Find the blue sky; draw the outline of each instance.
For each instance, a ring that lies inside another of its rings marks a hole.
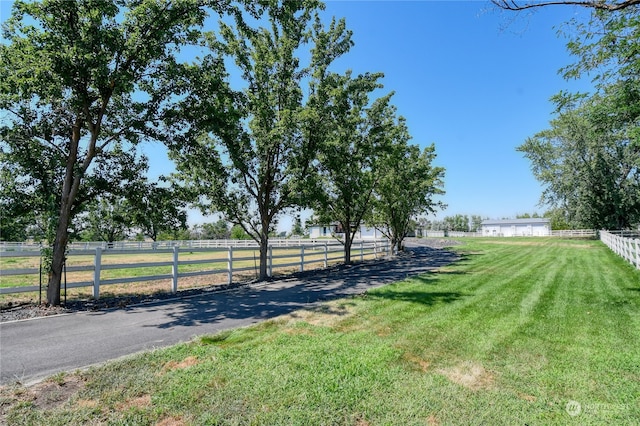
[[[557,73],[558,69],[575,61],[565,50],[566,40],[557,36],[557,29],[572,18],[587,17],[586,11],[575,7],[549,7],[532,14],[499,11],[487,1],[328,1],[326,13],[346,17],[347,25],[354,31],[355,47],[341,62],[359,72],[367,70],[385,72],[385,87],[396,92],[394,102],[400,114],[406,117],[416,144],[436,143],[437,164],[446,168],[444,202],[449,206],[439,217],[456,214],[477,214],[492,218],[513,217],[517,214],[544,210],[537,206],[542,189],[532,175],[529,162],[516,149],[526,138],[547,127],[553,111],[549,98],[561,90],[590,90],[589,82],[567,82]]]
[[[514,217],[518,214],[545,211],[538,204],[542,189],[531,173],[529,162],[516,149],[526,138],[547,127],[553,111],[549,98],[561,90],[589,91],[589,82],[565,81],[558,73],[558,69],[576,61],[565,50],[566,39],[558,37],[557,30],[572,18],[584,19],[589,11],[574,7],[550,7],[531,13],[516,14],[497,10],[489,1],[326,1],[325,18],[344,17],[348,28],[352,30],[355,46],[334,64],[337,70],[351,69],[355,73],[384,72],[384,92],[395,91],[394,101],[400,115],[406,117],[415,144],[435,144],[437,154],[436,165],[446,167],[445,185],[446,195],[440,198],[449,207],[436,215],[437,219],[456,214],[475,214],[491,218]],[[290,230],[290,217],[286,215],[280,220],[279,230]],[[207,221],[195,211],[190,214],[191,222]],[[163,162],[156,162],[161,171]]]
[[[446,168],[445,185],[446,195],[440,199],[449,206],[436,217],[458,214],[476,214],[491,218],[514,217],[518,214],[545,210],[538,203],[542,188],[532,176],[529,162],[516,149],[526,138],[547,127],[553,111],[549,98],[561,90],[589,91],[589,81],[565,81],[558,73],[558,69],[576,61],[565,50],[566,39],[557,36],[556,31],[571,18],[586,19],[589,11],[575,7],[548,7],[531,14],[499,11],[487,1],[326,1],[325,18],[343,17],[354,34],[355,47],[335,64],[337,70],[352,69],[354,73],[384,72],[384,91],[395,91],[393,102],[407,121],[414,143],[423,145],[434,143],[438,157],[435,164]],[[150,175],[165,174],[173,167],[159,147],[148,144],[142,147],[151,160]],[[0,20],[7,19],[11,3],[0,0]],[[207,221],[193,210],[190,214],[190,223]],[[290,229],[290,220],[284,216],[279,227],[282,231]]]

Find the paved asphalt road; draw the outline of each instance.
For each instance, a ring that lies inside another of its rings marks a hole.
[[[223,330],[247,325],[305,308],[326,300],[352,295],[445,265],[456,259],[456,255],[451,252],[423,247],[414,247],[407,253],[393,260],[329,269],[222,292],[210,292],[187,298],[168,300],[109,311],[83,312],[0,324],[0,385],[16,382],[28,384],[62,371],[70,371],[138,352],[186,341],[198,335],[211,334]]]

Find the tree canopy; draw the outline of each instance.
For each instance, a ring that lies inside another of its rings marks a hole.
[[[10,162],[22,178],[21,189],[29,191],[46,215],[51,263],[46,300],[52,304],[60,304],[60,282],[71,221],[87,200],[108,189],[119,177],[111,175],[140,140],[168,141],[185,133],[185,117],[173,113],[177,103],[194,99],[185,95],[190,77],[198,66],[179,63],[176,58],[181,46],[198,43],[201,26],[207,14],[207,3],[219,12],[223,7],[217,3],[193,0],[173,1],[92,0],[81,2],[58,0],[31,2],[17,0],[13,5],[12,14],[3,27],[3,35],[7,43],[0,45],[0,110],[7,113],[0,124],[3,167]],[[121,156],[113,155],[116,144],[122,147]]]
[[[268,235],[274,230],[277,219],[283,212],[303,203],[300,184],[304,182],[311,162],[316,152],[316,133],[307,131],[314,113],[311,104],[305,104],[303,93],[306,84],[318,85],[324,71],[334,59],[347,51],[351,44],[350,35],[343,22],[333,22],[326,31],[317,16],[322,4],[314,0],[291,2],[265,1],[264,15],[256,28],[251,26],[239,15],[235,26],[220,22],[221,40],[210,39],[210,47],[224,53],[234,60],[246,85],[238,96],[241,128],[228,137],[218,137],[210,132],[212,126],[202,126],[203,134],[197,144],[179,146],[171,152],[180,173],[175,176],[200,197],[200,205],[204,212],[222,211],[228,220],[238,225],[260,245],[260,279],[267,278]],[[309,63],[302,63],[300,57],[303,50],[309,52]],[[265,21],[269,26],[258,26]]]

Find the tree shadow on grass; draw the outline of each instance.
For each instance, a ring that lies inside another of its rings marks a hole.
[[[373,292],[367,295],[367,298],[374,299],[385,299],[389,300],[416,303],[428,306],[443,303],[452,303],[468,295],[460,292],[442,292],[420,291],[386,291],[384,292]]]

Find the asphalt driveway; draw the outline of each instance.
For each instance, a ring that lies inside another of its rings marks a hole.
[[[0,385],[16,382],[28,384],[59,372],[78,369],[138,352],[191,340],[195,336],[215,333],[227,329],[248,325],[297,310],[311,307],[323,301],[362,293],[370,289],[431,270],[457,260],[453,252],[425,247],[413,247],[406,253],[392,260],[324,270],[239,288],[224,292],[210,292],[191,297],[167,300],[115,310],[95,312],[82,312],[0,324]]]

